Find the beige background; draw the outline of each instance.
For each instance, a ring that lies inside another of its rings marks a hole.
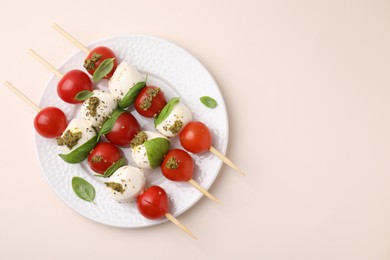
[[[0,88],[2,125],[0,129],[2,182],[0,190],[0,259],[265,259],[390,259],[390,121],[390,1],[382,1],[116,1],[19,1],[1,0],[0,32],[2,50],[0,68],[0,81],[10,80],[37,103],[46,83],[52,75],[27,54],[28,47],[34,48],[57,66],[78,50],[50,27],[56,21],[86,44],[105,37],[134,33],[156,35],[180,45],[196,56],[210,71],[217,81],[227,103],[230,123],[229,157],[248,173],[244,179],[227,167],[223,167],[220,175],[210,191],[224,203],[219,206],[204,198],[180,218],[198,237],[196,242],[169,223],[138,230],[111,228],[84,218],[64,204],[46,182],[35,154],[33,122],[34,112],[6,88]]]

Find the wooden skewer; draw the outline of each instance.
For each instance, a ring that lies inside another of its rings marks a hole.
[[[201,192],[206,196],[216,202],[220,204],[222,203],[217,199],[205,189],[196,182],[196,181],[192,179],[191,178],[188,182]]]
[[[209,148],[210,152],[211,152],[219,158],[226,164],[235,170],[240,174],[244,176],[247,175],[239,169],[237,169],[239,168],[232,163],[229,159],[216,149],[212,146]]]
[[[39,112],[41,110],[40,107],[29,98],[25,95],[19,90],[10,83],[10,82],[7,81],[3,84],[7,87],[12,91],[19,97],[29,105],[37,112]]]
[[[41,63],[45,66],[59,78],[62,78],[63,76],[64,75],[60,72],[53,66],[47,61],[37,53],[34,50],[30,49],[29,50],[29,54],[32,56]]]
[[[168,220],[169,220],[180,228],[194,239],[196,240],[197,239],[193,233],[186,227],[180,222],[172,215],[170,213],[166,213],[165,215]]]
[[[68,33],[65,30],[55,23],[54,22],[53,27],[56,30],[66,38],[69,40],[81,50],[88,54],[90,53],[90,50],[81,43],[76,39]]]

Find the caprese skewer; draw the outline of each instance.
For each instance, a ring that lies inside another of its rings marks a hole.
[[[100,64],[106,60],[112,60],[113,65],[111,69],[103,78],[109,79],[112,75],[116,69],[117,65],[117,61],[114,52],[110,49],[104,46],[99,46],[91,50],[90,50],[73,37],[57,24],[53,24],[53,28],[57,30],[61,34],[69,40],[81,50],[85,52],[87,56],[84,62],[84,66],[89,73],[93,76],[95,74],[95,70],[99,67]]]
[[[30,55],[40,62],[56,75],[60,80],[57,85],[57,94],[64,102],[73,104],[77,104],[83,102],[76,99],[76,95],[82,91],[91,91],[93,90],[91,78],[87,74],[82,71],[77,69],[71,70],[64,74],[63,74],[37,53],[31,49],[29,51]]]
[[[169,200],[167,194],[165,190],[159,186],[151,186],[143,191],[137,198],[137,205],[138,209],[142,216],[149,219],[153,220],[160,219],[165,217],[179,227],[185,232],[193,238],[196,239],[195,235],[186,227],[176,219],[173,215],[169,213]]]
[[[211,152],[219,158],[225,163],[243,176],[246,175],[224,155],[212,146],[212,137],[210,131],[206,125],[201,122],[192,121],[192,114],[189,108],[180,102],[180,98],[172,98],[163,109],[160,114],[156,117],[154,122],[156,130],[165,136],[172,137],[179,134],[181,145],[188,151],[192,153],[202,153],[207,151]]]
[[[63,111],[56,107],[49,107],[41,108],[14,86],[9,82],[7,81],[3,84],[6,86],[12,91],[19,97],[34,109],[37,113],[34,119],[34,126],[37,132],[42,136],[48,138],[55,138],[61,135],[65,130],[68,124],[67,119]]]
[[[193,160],[189,154],[185,151],[180,149],[171,149],[166,155],[160,167],[163,175],[168,179],[172,181],[183,182],[188,182],[205,195],[209,198],[218,203],[221,202],[217,199],[205,189],[202,187],[192,178],[195,166]]]

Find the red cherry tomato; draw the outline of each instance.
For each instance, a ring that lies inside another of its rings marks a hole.
[[[135,108],[139,114],[145,117],[151,118],[159,114],[167,102],[166,101],[165,96],[163,92],[160,88],[153,86],[145,86],[140,92],[137,96],[134,104]]]
[[[116,58],[114,52],[110,49],[104,46],[99,46],[90,51],[90,52],[86,58],[84,63],[84,67],[86,68],[89,74],[93,75],[95,71],[104,60],[110,58]],[[115,59],[114,61],[114,65],[113,69],[103,78],[107,79],[111,78],[117,66],[117,59]]]
[[[46,107],[39,111],[34,120],[34,126],[37,132],[43,137],[52,138],[60,136],[65,130],[67,126],[67,119],[63,111],[55,107]]]
[[[209,150],[212,144],[212,137],[210,132],[207,126],[200,122],[193,121],[187,124],[184,128],[180,134],[180,142],[183,147],[188,151],[195,153],[201,153]]]
[[[179,149],[174,149],[170,151],[165,157],[163,162],[161,165],[161,170],[164,176],[170,180],[175,181],[189,181],[192,177],[194,170],[194,163],[190,155],[186,151]]]
[[[168,213],[169,203],[167,195],[164,189],[158,186],[151,186],[145,190],[142,194],[138,196],[137,201],[137,206],[139,211],[145,218],[152,219],[159,219],[165,216],[166,213]]]
[[[78,103],[82,103],[84,101],[75,100],[75,96],[81,91],[85,90],[92,91],[92,83],[90,78],[87,74],[80,70],[75,69],[68,72],[64,75],[57,85],[57,92],[60,98],[65,102],[74,104]]]
[[[110,132],[105,135],[106,139],[112,143],[119,146],[126,147],[124,146],[129,146],[131,141],[140,130],[140,126],[138,122],[134,116],[130,113],[130,112],[126,111],[120,115],[117,119]]]
[[[92,150],[88,157],[88,163],[91,169],[96,172],[102,174],[112,165],[119,160],[122,156],[121,150],[114,145],[108,142],[101,142]]]

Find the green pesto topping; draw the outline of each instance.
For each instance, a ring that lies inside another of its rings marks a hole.
[[[69,130],[67,130],[62,136],[57,138],[57,144],[60,146],[66,145],[69,149],[72,149],[78,142],[80,138],[81,140],[82,134],[82,133],[78,131],[79,132],[73,132]]]
[[[90,98],[89,98],[87,102],[88,102],[88,104],[87,109],[89,110],[89,114],[94,117],[95,115],[96,117],[97,112],[97,108],[100,102],[99,98],[98,98],[94,96]]]
[[[152,103],[153,98],[157,96],[157,95],[160,91],[160,88],[150,88],[146,90],[147,95],[148,94],[147,98],[144,99],[140,105],[141,109],[145,110],[149,109]]]
[[[146,142],[147,140],[147,134],[143,131],[142,131],[138,133],[133,139],[130,144],[131,148],[133,148]]]
[[[102,158],[102,156],[100,155],[94,155],[91,159],[91,161],[92,163],[101,162]]]
[[[95,68],[95,62],[99,61],[102,57],[102,55],[97,53],[93,53],[93,54],[90,59],[88,59],[84,61],[84,65],[83,66],[88,70],[94,70]]]
[[[110,188],[115,191],[120,192],[122,194],[127,190],[123,188],[122,184],[114,182],[105,182],[106,186]]]
[[[172,132],[174,134],[180,133],[179,132],[180,130],[183,125],[183,122],[179,120],[176,120],[173,125],[168,128],[168,130]]]
[[[169,159],[165,165],[168,169],[177,169],[179,166],[180,161],[179,161],[175,158],[173,157]]]

